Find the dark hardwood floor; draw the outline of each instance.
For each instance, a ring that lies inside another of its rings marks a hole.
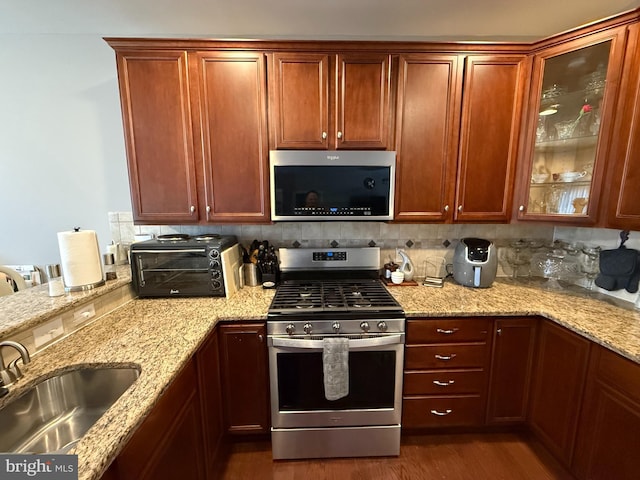
[[[273,461],[271,457],[271,444],[267,441],[232,444],[230,455],[222,478],[226,480],[371,480],[379,479],[390,480],[438,479],[457,480],[568,480],[573,478],[539,443],[524,433],[484,433],[480,434],[446,434],[411,436],[403,437],[400,456],[383,458],[335,459],[281,461]]]

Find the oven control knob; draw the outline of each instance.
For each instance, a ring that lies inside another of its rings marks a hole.
[[[221,275],[221,272],[218,270],[212,270],[211,273],[211,278],[215,280],[216,280],[220,279]]]
[[[360,326],[361,330],[365,332],[365,333],[369,332],[370,328],[369,323],[366,321],[364,321],[360,323]]]
[[[293,335],[295,332],[295,328],[294,324],[288,324],[285,329],[286,333],[289,335]]]
[[[335,333],[339,333],[341,326],[339,322],[335,322],[332,324],[332,328],[334,332]]]
[[[216,260],[214,260],[209,263],[209,264],[210,269],[217,270],[215,269],[220,269],[220,262]]]
[[[310,334],[312,331],[312,324],[308,322],[304,324],[303,329],[306,334]]]
[[[385,321],[380,321],[379,323],[378,321],[377,327],[380,331],[384,332],[387,331],[387,325]]]

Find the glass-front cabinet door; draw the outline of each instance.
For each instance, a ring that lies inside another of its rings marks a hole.
[[[606,157],[620,74],[625,30],[618,28],[605,33],[596,34],[550,47],[534,55],[531,93],[527,123],[527,131],[519,178],[517,205],[517,219],[553,221],[565,223],[590,224],[595,222]]]

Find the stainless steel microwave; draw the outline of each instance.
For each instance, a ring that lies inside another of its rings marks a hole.
[[[270,152],[270,180],[271,220],[276,221],[326,221],[330,220],[369,221],[393,220],[396,152],[392,151],[311,151],[287,150]]]

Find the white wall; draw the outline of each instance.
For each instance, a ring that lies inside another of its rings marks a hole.
[[[0,0],[0,192],[0,264],[44,264],[59,261],[56,232],[78,227],[96,230],[103,246],[110,241],[108,212],[131,211],[129,195],[114,54],[102,36],[173,36],[293,38],[442,39],[500,39],[544,36],[640,5],[640,1],[618,0],[587,0],[520,2],[461,0],[447,3],[435,0],[328,0],[321,2],[306,0],[184,0],[180,2],[169,0]]]

